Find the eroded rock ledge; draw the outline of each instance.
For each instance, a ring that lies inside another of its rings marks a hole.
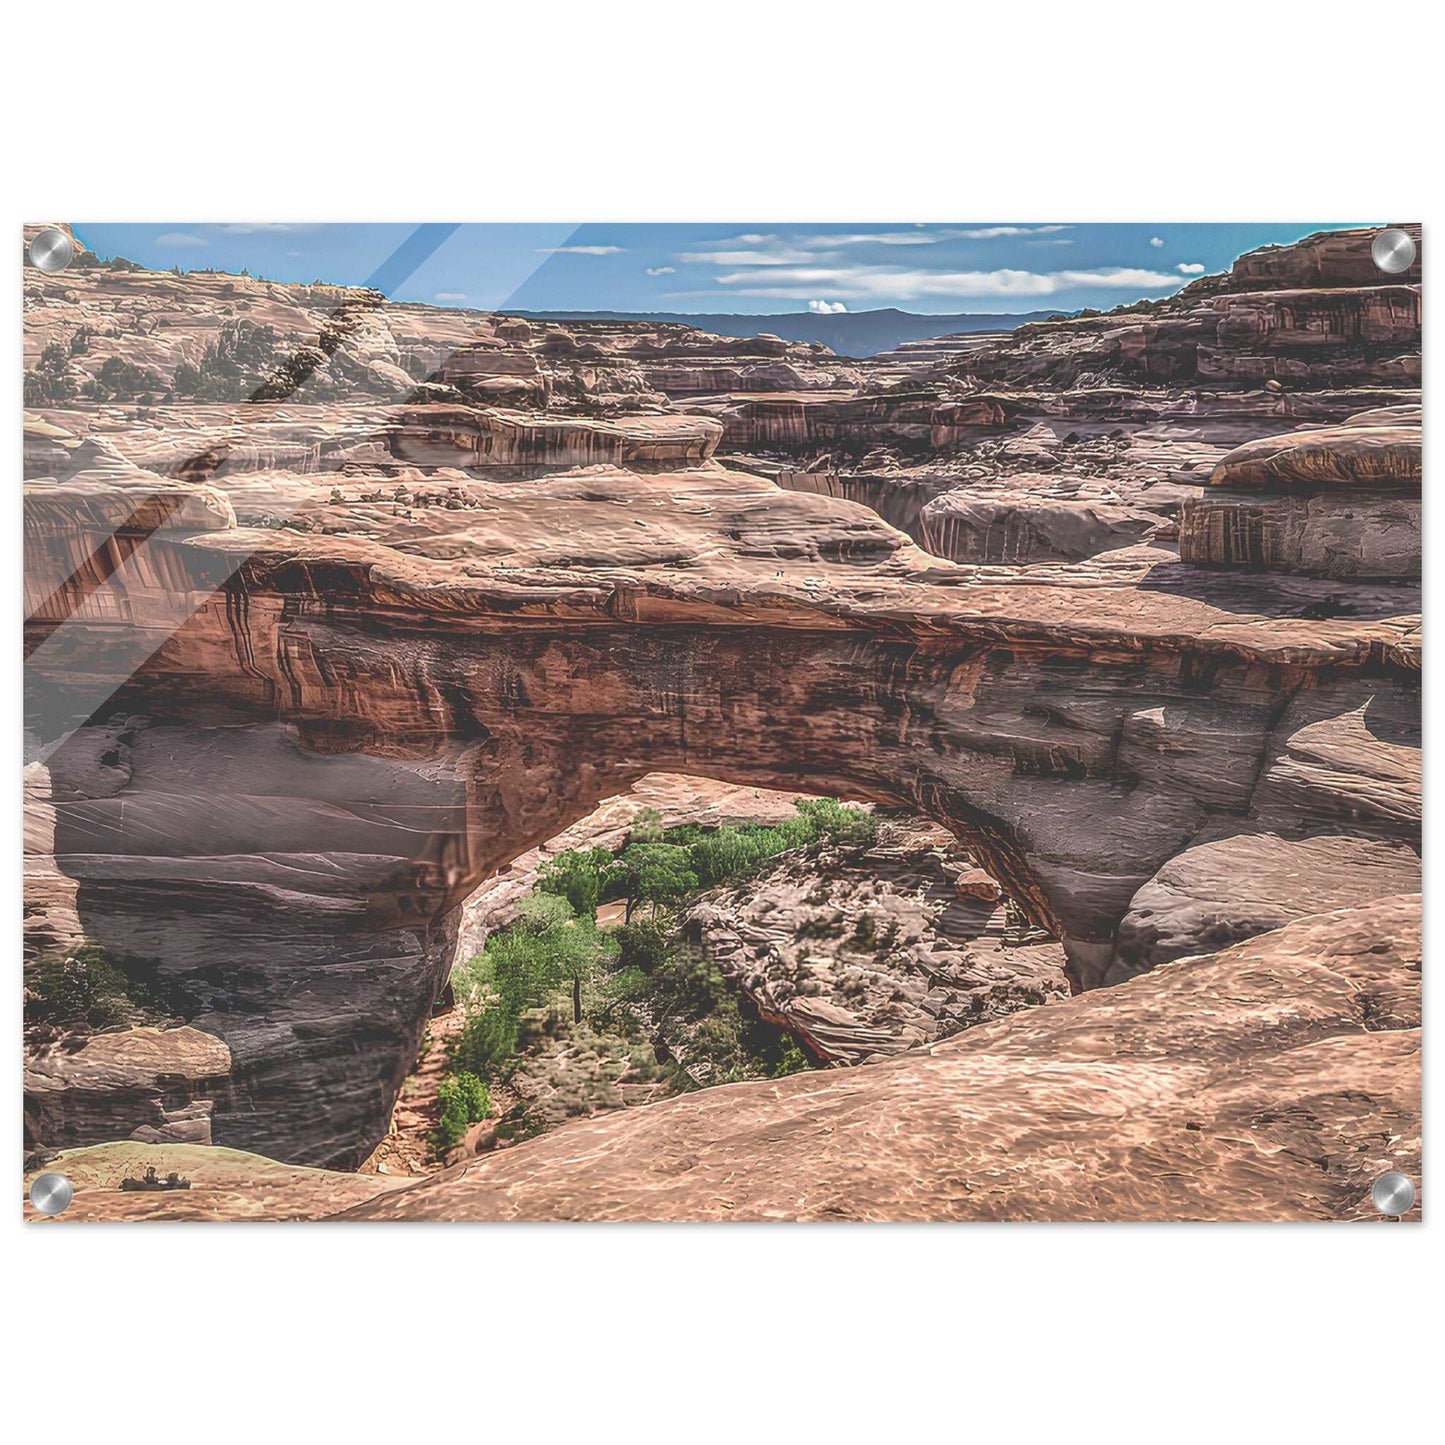
[[[1371,1181],[1386,1167],[1420,1176],[1420,899],[1415,895],[1305,919],[1217,954],[1180,961],[1120,987],[1021,1013],[888,1062],[728,1086],[564,1126],[553,1133],[419,1182],[291,1169],[228,1150],[116,1145],[61,1156],[77,1183],[76,1203],[59,1220],[161,1217],[340,1217],[348,1219],[576,1220],[1379,1220],[1370,1200]],[[194,1187],[174,1200],[119,1192],[118,1177],[147,1163],[185,1172]]]

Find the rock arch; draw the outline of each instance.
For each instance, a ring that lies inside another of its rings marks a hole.
[[[366,529],[275,533],[237,527],[219,493],[152,478],[85,490],[86,507],[67,505],[63,486],[42,491],[29,581],[56,613],[34,624],[30,680],[48,761],[58,869],[74,881],[84,930],[121,954],[154,958],[195,1027],[219,1035],[233,1053],[233,1097],[216,1115],[215,1139],[299,1163],[354,1165],[378,1139],[448,965],[460,904],[481,879],[652,770],[916,806],[966,837],[1033,916],[1063,939],[1078,986],[1094,986],[1219,939],[1260,931],[1258,898],[1200,898],[1186,865],[1222,856],[1246,873],[1262,842],[1346,838],[1359,856],[1324,891],[1344,903],[1416,887],[1418,812],[1389,807],[1392,770],[1418,712],[1412,593],[1381,584],[1340,591],[1307,578],[1220,579],[1147,546],[1015,575],[939,563],[860,507],[780,490],[708,463],[665,475],[598,467],[517,484],[470,481],[438,524],[368,522]],[[157,530],[103,580],[73,584],[85,535],[170,494]],[[89,721],[54,746],[65,702]],[[140,665],[111,676],[116,648]],[[1185,903],[1160,926],[1170,887]]]

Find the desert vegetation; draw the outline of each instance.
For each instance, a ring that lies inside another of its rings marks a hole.
[[[24,1020],[27,1037],[36,1040],[67,1034],[83,1034],[160,1020],[170,1012],[153,975],[155,970],[143,960],[126,960],[124,969],[100,944],[88,940],[72,949],[27,960],[24,967]]]
[[[508,1101],[496,1124],[496,1139],[525,1138],[573,1115],[718,1083],[786,1075],[814,1062],[789,1032],[767,1021],[679,927],[679,913],[698,893],[747,878],[785,852],[830,847],[863,848],[874,839],[873,815],[831,799],[799,799],[795,815],[776,825],[661,828],[656,814],[644,809],[619,852],[599,847],[561,852],[540,869],[536,890],[519,905],[515,920],[489,937],[483,950],[454,972],[452,982],[465,1021],[450,1047],[448,1080],[476,1082],[448,1085],[434,1145],[442,1153],[489,1111],[494,1096]],[[598,909],[609,903],[622,903],[622,922],[599,923]]]

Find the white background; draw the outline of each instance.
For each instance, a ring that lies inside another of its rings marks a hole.
[[[486,5],[56,3],[29,0],[6,41],[4,205],[13,245],[22,221],[97,219],[1100,221],[1382,219],[1439,221],[1440,76],[1430,71],[1425,4],[1024,5],[669,3]],[[415,1438],[788,1441],[879,1438],[1219,1441],[1225,1432],[1273,1440],[1423,1439],[1438,1427],[1439,1226],[1405,1227],[404,1227],[23,1228],[15,1198],[2,1237],[8,1289],[5,1416],[23,1435],[85,1442]],[[2,541],[12,653],[0,699],[19,797],[19,464],[14,431]],[[12,801],[5,829],[5,1047],[18,1077],[20,824]],[[19,400],[19,287],[14,272],[5,288],[7,395]],[[20,1157],[18,1098],[3,1114],[12,1182]]]

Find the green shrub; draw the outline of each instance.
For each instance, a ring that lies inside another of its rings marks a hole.
[[[871,813],[844,805],[835,799],[797,799],[797,816],[775,825],[725,825],[711,830],[689,824],[670,829],[663,835],[665,843],[687,848],[690,870],[697,875],[697,887],[706,888],[735,882],[754,874],[778,854],[824,841],[844,846],[866,846],[876,837],[876,823]]]
[[[271,375],[285,352],[280,339],[272,328],[242,318],[225,323],[210,343],[198,364],[183,361],[177,367],[172,380],[172,390],[176,396],[208,401],[227,401],[243,399]]]
[[[58,342],[52,342],[43,349],[36,367],[24,373],[24,404],[35,406],[68,400],[76,394],[76,383],[70,373],[70,350]]]
[[[513,1058],[517,1050],[520,1031],[520,1012],[498,1001],[485,1007],[468,1017],[451,1051],[451,1061],[460,1067],[483,1076],[491,1077]]]
[[[620,1003],[633,1003],[646,1000],[650,996],[652,988],[650,974],[634,966],[622,966],[608,976],[602,1001],[602,1015],[610,1017],[610,1005]]]
[[[165,391],[165,384],[158,376],[118,356],[108,356],[102,363],[97,374],[86,388],[87,395],[93,399],[106,400],[143,400]]]
[[[654,917],[625,924],[616,930],[613,936],[619,949],[619,965],[626,969],[635,969],[644,974],[652,974],[666,959],[671,942],[672,926],[668,919]]]
[[[877,832],[876,820],[870,812],[846,806],[833,798],[795,799],[799,813],[813,824],[820,838],[838,845],[860,847],[873,843]]]
[[[736,1007],[736,993],[716,963],[701,951],[683,947],[675,950],[655,976],[659,990],[673,1010],[683,1017],[695,1019]]]
[[[433,1137],[437,1153],[444,1153],[461,1140],[470,1126],[488,1117],[491,1112],[491,1099],[486,1085],[472,1072],[464,1070],[444,1075],[438,1086],[437,1096],[439,1121]]]
[[[664,835],[660,815],[654,808],[643,808],[634,816],[629,832],[628,843],[649,843],[663,841]]]
[[[111,962],[104,947],[88,941],[63,957],[50,957],[25,966],[24,983],[27,994],[24,1009],[25,1022],[35,1024],[43,1023],[65,1028],[101,1028],[137,1021],[156,1009],[155,999],[145,983],[128,975]]]
[[[813,1067],[811,1058],[799,1044],[793,1035],[780,1030],[781,1037],[777,1042],[775,1058],[772,1062],[770,1071],[772,1076],[776,1078],[807,1070]]]
[[[697,875],[700,887],[711,887],[733,882],[751,875],[777,855],[795,848],[806,846],[816,840],[816,831],[808,820],[799,817],[775,826],[755,825],[725,825],[715,829],[705,829],[690,825],[669,830],[665,841],[688,849],[692,869]]]

